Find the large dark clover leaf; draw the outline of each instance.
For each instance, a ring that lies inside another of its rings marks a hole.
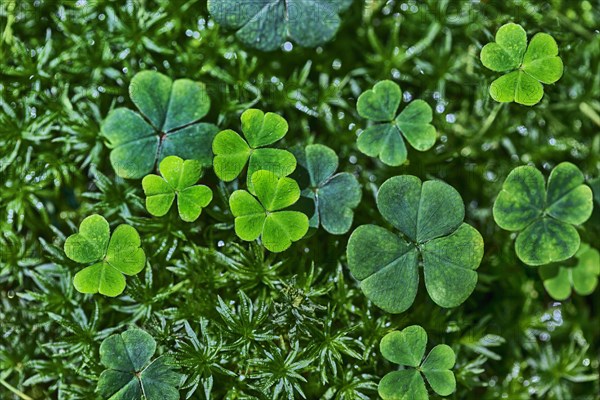
[[[100,375],[96,390],[102,399],[113,400],[178,400],[180,396],[177,388],[180,380],[180,375],[171,369],[168,356],[162,356],[150,361],[156,350],[156,341],[147,333],[138,329],[131,329],[121,334],[115,334],[105,339],[100,346],[101,363],[108,368]]]
[[[198,161],[204,166],[210,166],[212,162],[211,144],[218,128],[211,124],[197,122],[209,112],[210,100],[203,84],[186,79],[172,81],[169,77],[153,71],[141,71],[132,78],[129,88],[130,97],[139,110],[141,114],[126,108],[119,108],[112,110],[102,124],[102,135],[108,139],[108,145],[112,150],[110,156],[111,163],[118,176],[130,179],[138,179],[153,171],[156,164],[169,155],[175,155],[185,159],[193,159]]]
[[[240,41],[249,46],[264,51],[272,51],[281,46],[287,38],[304,47],[314,47],[325,43],[332,39],[339,27],[341,21],[338,14],[350,6],[353,0],[208,0],[208,7],[209,11],[216,21],[224,27],[237,30],[236,36]]]
[[[520,260],[531,266],[537,266],[568,259],[576,253],[580,245],[580,237],[574,226],[582,224],[591,216],[593,206],[591,189],[584,184],[584,176],[576,166],[564,161],[553,169],[548,180],[547,187],[544,187],[544,177],[540,171],[530,166],[517,167],[509,174],[494,204],[493,213],[495,221],[502,229],[519,232],[515,244],[515,251]]]
[[[477,282],[477,270],[483,255],[483,239],[477,230],[464,222],[464,205],[460,196],[454,188],[440,181],[427,181],[423,183],[415,176],[398,176],[388,180],[381,186],[377,198],[377,205],[382,216],[401,232],[402,236],[375,225],[363,225],[356,229],[350,237],[347,249],[348,266],[354,277],[361,281],[361,288],[367,297],[377,306],[390,313],[400,313],[408,309],[414,301],[419,284],[419,266],[422,259],[426,289],[434,302],[443,307],[454,307],[460,305],[473,291]]]

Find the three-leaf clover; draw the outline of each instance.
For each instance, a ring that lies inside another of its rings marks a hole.
[[[76,262],[90,265],[77,273],[74,277],[73,283],[75,288],[82,293],[98,293],[112,297],[118,296],[124,291],[126,284],[123,274],[131,276],[140,272],[144,267],[146,258],[144,250],[140,247],[141,243],[139,235],[135,228],[125,224],[117,226],[111,237],[109,224],[102,216],[95,214],[84,219],[80,224],[79,232],[68,237],[65,242],[64,249],[67,257]]]
[[[456,390],[456,380],[452,369],[455,364],[455,353],[448,345],[442,344],[435,346],[423,361],[427,342],[427,332],[420,326],[414,325],[406,328],[401,331],[393,331],[384,336],[380,343],[380,350],[384,358],[392,362],[409,368],[391,372],[385,375],[381,380],[378,387],[378,394],[385,400],[401,399],[420,400],[425,400],[429,398],[423,377],[424,375],[432,389],[440,396],[448,396]]]
[[[176,155],[186,159],[196,159],[204,166],[210,166],[212,160],[211,143],[218,129],[215,125],[197,122],[209,112],[210,100],[203,84],[186,79],[173,80],[162,74],[151,71],[141,71],[132,78],[129,88],[130,97],[142,115],[127,108],[119,108],[112,110],[102,124],[102,135],[107,138],[111,149],[110,158],[113,168],[121,178],[138,179],[153,171],[157,162],[170,155]]]
[[[386,80],[378,83],[371,90],[367,90],[359,96],[357,103],[357,110],[360,116],[377,123],[364,130],[357,140],[358,147],[361,152],[372,157],[379,157],[383,163],[392,166],[399,166],[407,160],[407,151],[403,137],[418,151],[425,151],[431,148],[435,143],[437,135],[434,126],[430,124],[433,116],[431,107],[424,100],[415,100],[403,109],[401,113],[397,115],[397,111],[402,98],[401,88],[394,82]]]
[[[338,157],[335,151],[326,146],[318,144],[313,144],[295,153],[299,164],[307,170],[309,178],[309,186],[302,191],[302,195],[313,200],[315,204],[315,211],[310,220],[310,226],[316,228],[320,225],[328,232],[332,234],[344,234],[350,229],[353,219],[354,210],[360,202],[362,195],[361,187],[355,176],[349,173],[335,173],[338,167]]]
[[[261,170],[271,171],[279,177],[283,177],[292,173],[296,167],[296,160],[292,153],[286,150],[270,148],[263,148],[283,138],[288,130],[288,125],[285,119],[277,114],[269,112],[265,113],[257,109],[248,109],[241,115],[242,131],[246,140],[232,130],[225,130],[218,133],[214,139],[212,146],[215,155],[213,163],[216,175],[222,180],[228,182],[239,176],[247,162],[248,164],[247,179],[249,188],[251,188],[251,178],[254,172]]]
[[[377,198],[377,206],[382,216],[402,234],[398,235],[376,225],[362,225],[351,234],[347,248],[348,267],[355,278],[361,281],[361,290],[377,306],[390,313],[400,313],[408,309],[414,301],[419,284],[419,265],[423,266],[426,289],[434,302],[443,307],[456,307],[466,300],[475,288],[478,277],[476,272],[483,255],[483,239],[476,229],[463,222],[465,212],[462,200],[458,192],[448,184],[437,180],[421,182],[417,177],[405,175],[391,178],[381,185]]]
[[[537,266],[565,260],[573,256],[580,246],[580,237],[574,225],[583,224],[591,215],[593,207],[591,189],[584,184],[584,176],[576,166],[568,162],[564,162],[557,165],[551,172],[546,187],[544,187],[544,178],[541,172],[532,166],[521,166],[514,169],[507,177],[493,207],[494,220],[502,229],[519,232],[515,244],[515,250],[519,259],[528,265]]]
[[[315,47],[328,41],[334,36],[338,29],[341,21],[338,14],[348,8],[353,0],[339,0],[317,1],[294,0],[208,0],[208,10],[217,22],[226,28],[237,30],[236,37],[245,44],[262,51],[272,51],[281,46],[287,38],[304,47]]]
[[[111,335],[103,341],[100,347],[101,363],[108,368],[101,373],[96,390],[102,399],[119,400],[178,400],[180,396],[177,388],[180,380],[180,375],[171,369],[169,356],[162,355],[151,362],[150,361],[156,350],[156,342],[153,337],[144,331],[137,329],[129,329],[123,333]]]
[[[553,37],[545,33],[539,33],[535,35],[527,47],[527,34],[521,26],[513,23],[509,23],[501,27],[496,34],[495,41],[484,46],[480,55],[481,61],[485,67],[497,72],[507,72],[509,73],[495,80],[491,85],[489,91],[492,98],[499,102],[515,102],[529,106],[537,104],[543,97],[544,92],[542,83],[552,84],[559,80],[563,73],[563,64],[561,59],[558,55],[558,47]]]
[[[289,248],[292,242],[300,240],[308,231],[309,224],[307,215],[297,211],[281,211],[297,202],[300,196],[300,190],[298,184],[292,178],[280,177],[269,171],[262,170],[254,173],[251,179],[256,197],[244,190],[236,190],[229,199],[230,208],[235,220],[235,232],[242,240],[249,241],[255,240],[260,236],[265,248],[272,252],[281,252]]]
[[[164,216],[170,209],[176,196],[180,218],[184,221],[193,222],[198,218],[203,208],[211,202],[213,195],[212,190],[204,185],[194,185],[202,175],[202,166],[197,160],[184,160],[176,156],[169,156],[162,160],[159,168],[162,176],[151,174],[144,177],[142,184],[146,198],[146,207],[149,213],[158,217]]]
[[[575,255],[576,263],[574,266],[553,264],[540,267],[540,272],[546,291],[555,299],[561,301],[566,299],[571,295],[572,287],[577,294],[585,296],[593,293],[597,285],[600,272],[600,253],[595,249],[586,244],[582,244]]]

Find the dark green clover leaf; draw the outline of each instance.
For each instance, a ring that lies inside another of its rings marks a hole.
[[[236,37],[245,44],[262,51],[271,51],[280,47],[288,38],[303,47],[315,47],[331,40],[339,28],[341,20],[338,14],[347,9],[353,0],[329,0],[325,1],[303,0],[208,0],[208,9],[215,20],[225,28],[237,30]]]
[[[214,171],[221,180],[228,182],[238,177],[248,162],[247,176],[248,186],[251,190],[250,179],[255,171],[262,170],[271,171],[279,177],[283,177],[292,173],[296,167],[296,158],[287,150],[268,148],[263,147],[270,145],[283,138],[288,130],[288,125],[285,119],[274,113],[265,113],[257,109],[248,109],[241,115],[242,131],[246,140],[232,130],[225,130],[218,133],[214,139],[212,146],[214,154]]]
[[[180,218],[184,221],[193,222],[198,218],[203,208],[211,202],[213,195],[211,189],[204,185],[194,185],[202,175],[202,166],[197,160],[183,160],[176,156],[169,156],[162,160],[159,168],[162,176],[151,174],[144,177],[142,184],[146,197],[146,208],[150,214],[160,217],[165,215],[170,209],[176,196]]]
[[[380,343],[380,350],[384,358],[391,362],[408,368],[397,371],[390,372],[381,379],[378,388],[379,395],[385,400],[425,400],[429,398],[423,377],[424,375],[432,389],[440,396],[448,396],[456,390],[456,380],[452,369],[455,364],[455,355],[452,349],[444,344],[435,346],[423,361],[426,349],[427,339],[427,332],[420,326],[413,325],[406,328],[401,331],[393,331],[384,336]]]
[[[594,197],[595,202],[599,205],[600,205],[600,177],[595,178],[589,181],[589,185],[592,189]]]
[[[123,333],[112,335],[105,339],[100,346],[101,363],[108,368],[101,373],[96,390],[102,399],[113,400],[180,400],[178,388],[180,375],[172,370],[170,357],[164,355],[150,361],[156,350],[156,343],[152,336],[144,331],[137,329],[130,329]]]
[[[431,148],[435,143],[437,135],[434,126],[430,124],[433,117],[431,108],[424,100],[415,100],[405,107],[400,114],[396,114],[402,98],[401,88],[394,82],[387,80],[376,84],[372,90],[368,90],[361,94],[357,102],[357,109],[360,116],[377,123],[364,130],[357,140],[358,147],[361,152],[372,157],[379,157],[383,163],[392,166],[399,166],[407,160],[407,151],[403,137],[418,151],[425,151]]]
[[[554,299],[561,301],[567,299],[571,294],[572,287],[577,294],[585,296],[593,293],[597,285],[600,272],[600,253],[586,244],[582,244],[575,255],[576,263],[574,266],[553,264],[540,267],[540,273],[547,291]]]
[[[170,155],[176,155],[186,159],[198,160],[203,166],[210,166],[212,161],[211,144],[218,129],[215,125],[197,122],[209,112],[210,100],[203,84],[186,79],[172,81],[169,77],[153,71],[141,71],[132,78],[129,88],[130,97],[142,115],[127,108],[119,108],[112,110],[102,124],[102,135],[107,138],[111,150],[110,157],[113,168],[121,178],[138,179],[153,171],[157,162]]]
[[[456,307],[466,300],[475,288],[478,277],[476,272],[483,255],[483,239],[477,230],[464,222],[464,205],[458,192],[452,186],[440,181],[427,181],[423,183],[416,177],[405,175],[391,178],[382,184],[377,197],[378,210],[385,219],[401,232],[402,237],[376,225],[364,225],[357,228],[350,237],[347,248],[348,266],[354,277],[361,281],[361,288],[366,296],[377,306],[390,313],[400,313],[408,309],[414,301],[419,284],[419,271],[420,259],[424,272],[425,286],[433,301],[443,307]]]
[[[79,228],[79,233],[69,236],[65,242],[64,249],[67,257],[79,263],[91,265],[78,272],[75,276],[73,282],[75,288],[82,293],[99,293],[107,296],[114,297],[122,293],[126,285],[124,274],[131,276],[140,272],[144,267],[146,258],[144,251],[140,247],[141,243],[138,232],[132,227],[128,225],[121,225],[116,228],[111,237],[108,223],[101,215],[92,215],[82,221]]]
[[[361,187],[355,176],[349,173],[335,173],[338,167],[338,157],[335,151],[324,145],[316,144],[306,146],[305,151],[300,150],[296,154],[299,164],[308,172],[309,180],[308,187],[302,191],[302,195],[313,200],[315,204],[315,210],[313,215],[310,219],[310,226],[317,229],[320,223],[327,232],[333,234],[344,234],[350,229],[353,219],[354,210],[360,202],[362,195]]]
[[[231,211],[235,218],[235,232],[242,240],[249,241],[256,240],[260,236],[265,247],[272,252],[281,252],[289,248],[292,242],[300,240],[307,233],[309,224],[307,215],[297,211],[281,211],[297,202],[300,196],[300,190],[297,183],[292,178],[280,177],[269,171],[260,170],[254,173],[251,177],[256,197],[244,190],[238,190],[233,193],[229,200]]]
[[[527,47],[527,34],[521,26],[513,23],[509,23],[501,27],[496,34],[496,41],[485,45],[481,51],[480,58],[484,66],[496,72],[507,72],[509,73],[495,80],[490,87],[490,94],[495,101],[502,102],[515,102],[529,106],[537,104],[543,97],[544,92],[542,83],[547,84],[552,84],[559,80],[563,73],[563,64],[561,59],[558,55],[558,47],[552,36],[544,33],[535,34]]]
[[[580,237],[574,226],[582,224],[591,216],[593,206],[591,189],[584,184],[584,176],[576,166],[564,161],[552,170],[545,189],[544,178],[540,171],[530,166],[517,167],[509,174],[493,206],[493,215],[496,222],[502,229],[519,232],[515,244],[516,253],[520,260],[531,266],[537,266],[565,260],[573,256],[580,246]]]

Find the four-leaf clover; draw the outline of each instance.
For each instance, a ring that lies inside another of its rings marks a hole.
[[[425,151],[431,148],[435,143],[437,135],[434,126],[430,124],[433,117],[431,108],[424,100],[415,100],[402,110],[400,114],[396,114],[402,98],[401,88],[394,82],[387,80],[377,83],[372,90],[367,90],[359,96],[357,103],[357,110],[360,116],[377,123],[364,130],[357,140],[358,147],[361,152],[372,157],[379,157],[383,163],[392,166],[402,165],[407,159],[407,151],[403,137],[417,150]]]
[[[202,166],[197,160],[183,160],[176,156],[169,156],[162,160],[159,168],[162,176],[151,174],[144,177],[142,184],[146,197],[146,207],[149,213],[158,217],[164,216],[170,209],[176,196],[180,218],[184,221],[193,222],[198,218],[203,208],[209,204],[213,196],[212,190],[204,185],[195,185],[202,174]]]
[[[419,285],[419,264],[423,265],[426,290],[435,303],[443,307],[455,307],[463,303],[475,288],[478,277],[476,272],[483,255],[483,239],[476,229],[463,222],[465,212],[462,200],[458,192],[448,184],[435,180],[422,183],[417,177],[406,175],[391,178],[381,185],[377,198],[377,206],[382,216],[403,235],[398,235],[376,225],[362,225],[353,232],[347,246],[348,267],[355,278],[361,281],[361,289],[374,304],[390,313],[401,313],[408,309],[414,301]]]
[[[563,64],[561,59],[558,55],[558,47],[553,37],[545,33],[539,33],[535,35],[527,47],[527,34],[521,26],[513,23],[509,23],[501,27],[496,34],[495,42],[486,44],[481,51],[480,58],[484,66],[496,72],[507,72],[509,73],[495,80],[491,85],[489,91],[493,99],[499,102],[515,102],[529,106],[537,104],[543,97],[544,91],[542,83],[547,84],[552,84],[559,80],[563,73]]]

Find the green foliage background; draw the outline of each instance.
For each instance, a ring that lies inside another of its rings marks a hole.
[[[457,354],[457,390],[452,399],[597,399],[600,344],[599,293],[556,303],[546,294],[536,269],[524,265],[515,258],[511,234],[495,226],[490,209],[505,177],[515,166],[530,163],[547,173],[560,161],[572,161],[591,179],[600,173],[600,5],[594,1],[372,1],[356,1],[343,16],[343,25],[335,40],[320,48],[262,53],[242,48],[230,32],[223,31],[209,18],[204,1],[3,1],[0,5],[0,228],[0,397],[4,399],[95,399],[94,386],[102,369],[97,351],[103,338],[134,324],[156,337],[160,353],[175,352],[192,398],[300,398],[300,390],[309,398],[377,398],[376,383],[395,366],[379,355],[378,342],[389,331],[418,323],[429,333],[430,346],[447,342]],[[459,190],[466,204],[467,220],[483,234],[486,248],[475,293],[458,309],[440,309],[421,288],[414,305],[404,314],[390,316],[368,303],[345,266],[346,236],[332,236],[321,230],[279,255],[266,255],[260,247],[236,240],[226,199],[238,183],[222,185],[211,172],[201,181],[216,190],[212,205],[195,224],[183,223],[174,212],[161,219],[151,218],[144,209],[141,182],[118,179],[108,161],[108,151],[99,135],[99,123],[113,106],[131,106],[126,90],[131,77],[142,69],[155,69],[172,77],[205,81],[213,103],[205,121],[236,130],[241,112],[250,106],[282,114],[291,125],[285,145],[320,143],[332,147],[340,156],[340,170],[356,173],[365,190],[353,224],[383,223],[374,203],[375,189],[388,178],[402,173],[444,180]],[[382,78],[398,81],[406,96],[424,99],[436,109],[434,123],[441,135],[435,147],[424,154],[409,149],[410,164],[394,169],[356,151],[357,132],[367,124],[354,110],[357,96]],[[483,67],[478,58],[481,47],[492,40],[497,28],[511,20],[524,26],[530,37],[539,31],[551,34],[557,41],[566,72],[558,83],[546,86],[543,101],[533,108],[492,102],[487,86],[497,76]],[[86,215],[101,213],[113,227],[126,222],[137,228],[150,263],[140,277],[129,278],[125,295],[117,299],[80,295],[70,283],[79,266],[65,258],[61,245]],[[580,232],[584,243],[600,246],[598,209]]]

